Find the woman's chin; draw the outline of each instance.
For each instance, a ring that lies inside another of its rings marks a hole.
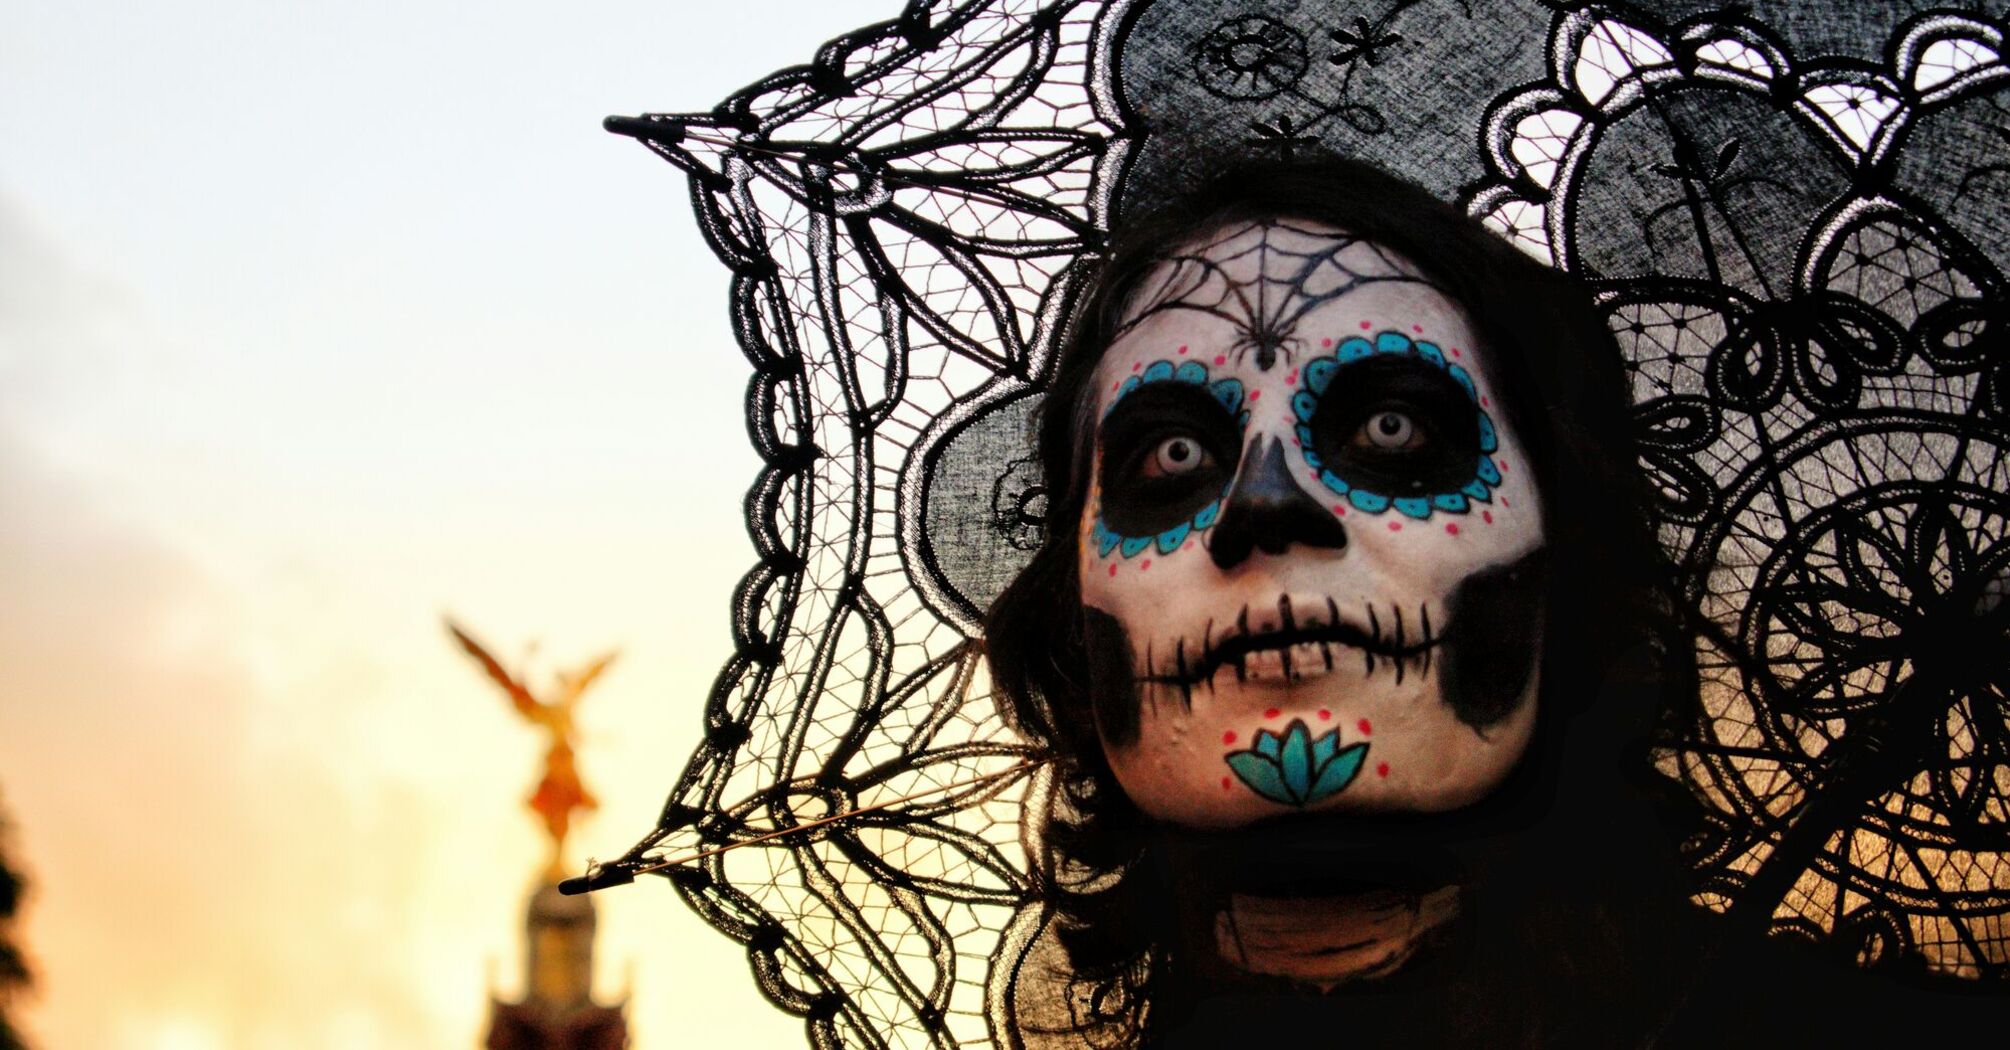
[[[1288,681],[1256,676],[1185,696],[1156,688],[1142,706],[1138,737],[1124,745],[1105,744],[1105,755],[1121,787],[1142,812],[1160,822],[1202,829],[1232,828],[1296,813],[1440,813],[1466,807],[1486,797],[1514,769],[1533,730],[1536,704],[1531,694],[1510,717],[1480,733],[1440,700],[1431,677],[1419,675],[1363,689],[1358,672],[1321,673]]]

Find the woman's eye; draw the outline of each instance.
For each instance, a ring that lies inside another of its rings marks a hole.
[[[1177,477],[1192,473],[1205,466],[1209,455],[1198,441],[1188,436],[1174,436],[1164,440],[1155,447],[1144,463],[1144,474],[1149,477]]]
[[[1383,452],[1414,451],[1426,443],[1422,430],[1410,415],[1400,411],[1384,410],[1373,414],[1364,422],[1353,441],[1356,446]]]

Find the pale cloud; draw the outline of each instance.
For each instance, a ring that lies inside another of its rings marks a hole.
[[[437,804],[400,784],[379,782],[372,797],[355,797],[313,763],[248,743],[263,696],[232,641],[240,625],[228,599],[173,554],[122,529],[8,449],[0,449],[0,667],[4,667],[6,706],[0,710],[0,767],[20,828],[21,853],[38,886],[24,934],[42,969],[38,1033],[48,1046],[147,1047],[155,1020],[171,1029],[228,1022],[221,1045],[334,1046],[340,1004],[366,1001],[381,1023],[440,1046],[452,1032],[424,1001],[426,978],[400,962],[397,946],[425,927],[384,858],[416,852],[442,817]]]
[[[597,127],[605,113],[704,107],[838,33],[896,13],[897,0],[769,4],[753,36],[743,7],[706,14],[661,4],[591,4],[560,19],[549,7],[320,7],[198,1],[158,11],[89,4],[28,7],[0,51],[0,490],[0,781],[37,887],[24,932],[42,975],[26,1021],[47,1048],[234,1050],[469,1046],[479,1031],[491,963],[505,992],[517,986],[521,909],[543,847],[521,802],[536,779],[539,744],[446,641],[438,617],[451,609],[513,657],[538,638],[537,675],[619,644],[624,655],[582,707],[582,769],[606,808],[578,830],[579,856],[618,854],[648,829],[700,732],[702,701],[729,648],[727,598],[752,557],[738,508],[759,464],[744,442],[745,364],[727,331],[726,274],[702,246],[676,170]],[[650,882],[602,896],[602,990],[613,996],[633,963],[637,1045],[795,1046],[803,1028],[759,999],[741,949],[697,920],[666,886]]]
[[[23,932],[41,975],[25,1021],[46,1047],[243,1049],[466,1046],[479,1034],[492,972],[506,993],[517,987],[522,902],[542,850],[521,800],[536,777],[537,740],[447,642],[438,619],[450,599],[522,657],[521,639],[544,636],[539,673],[612,643],[632,648],[582,710],[584,769],[607,808],[577,835],[584,851],[614,855],[645,830],[698,731],[697,702],[725,644],[724,602],[693,603],[665,596],[728,592],[738,557],[686,565],[674,525],[645,515],[603,529],[597,514],[624,512],[619,492],[585,502],[574,515],[475,523],[387,511],[357,514],[368,529],[349,542],[295,524],[257,476],[227,478],[240,527],[223,542],[203,543],[202,509],[156,498],[144,505],[56,426],[69,390],[144,364],[151,336],[139,314],[101,343],[91,304],[123,293],[80,273],[42,240],[0,237],[0,272],[41,274],[47,293],[0,313],[0,341],[14,366],[41,372],[49,406],[0,390],[0,777],[36,887]],[[648,884],[603,901],[601,989],[616,996],[632,970],[636,1030],[798,1039],[799,1024],[760,1005],[737,947],[698,923],[661,885]],[[730,497],[719,492],[720,521],[685,524],[714,531],[732,519]],[[92,361],[63,357],[68,347],[95,347]]]

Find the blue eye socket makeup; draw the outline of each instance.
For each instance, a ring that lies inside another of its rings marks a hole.
[[[1373,337],[1352,337],[1301,367],[1302,385],[1290,402],[1302,458],[1324,487],[1363,513],[1395,512],[1419,521],[1437,512],[1467,514],[1475,503],[1490,504],[1502,477],[1493,458],[1498,436],[1467,369],[1449,360],[1438,345],[1386,330]],[[1239,465],[1249,421],[1245,387],[1233,377],[1215,379],[1202,361],[1157,360],[1120,382],[1098,428],[1100,498],[1090,536],[1098,555],[1132,558],[1153,550],[1169,555],[1194,533],[1213,526]]]
[[[1302,457],[1326,488],[1367,514],[1392,509],[1418,521],[1436,512],[1467,513],[1474,503],[1489,503],[1502,478],[1492,456],[1499,446],[1493,420],[1481,405],[1473,379],[1463,366],[1448,361],[1438,345],[1386,330],[1373,338],[1355,337],[1342,341],[1331,354],[1308,361],[1302,368],[1303,387],[1291,400]]]
[[[1211,381],[1207,366],[1197,361],[1172,362],[1161,359],[1123,381],[1114,400],[1102,416],[1097,439],[1101,452],[1099,509],[1090,532],[1099,557],[1118,551],[1127,559],[1155,547],[1162,554],[1177,550],[1193,532],[1211,527],[1219,513],[1221,499],[1236,471],[1247,414],[1242,383],[1230,377]]]

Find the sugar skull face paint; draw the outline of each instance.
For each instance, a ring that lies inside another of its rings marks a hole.
[[[1097,726],[1111,767],[1132,800],[1155,817],[1192,826],[1229,826],[1300,809],[1446,810],[1483,798],[1521,758],[1534,724],[1543,583],[1540,499],[1488,378],[1486,357],[1461,309],[1394,253],[1330,228],[1280,221],[1231,227],[1162,265],[1147,280],[1099,367],[1094,405],[1095,468],[1078,540]]]

